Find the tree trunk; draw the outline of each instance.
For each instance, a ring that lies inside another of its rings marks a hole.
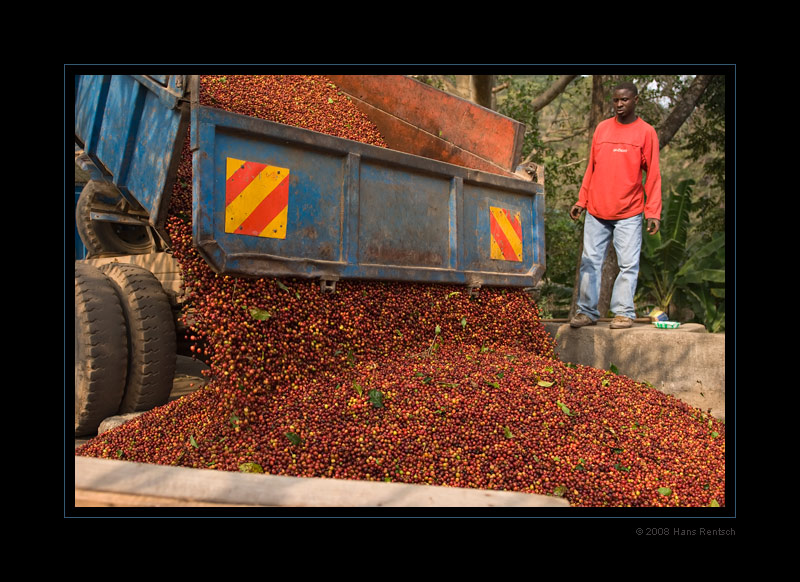
[[[471,99],[471,90],[472,84],[470,75],[455,75],[455,84],[452,92],[456,95],[465,99]]]
[[[706,90],[714,76],[712,75],[698,75],[694,80],[689,88],[682,97],[681,100],[674,108],[658,129],[659,141],[660,148],[663,149],[670,141],[695,108],[698,102]]]
[[[489,109],[493,109],[493,97],[494,75],[470,75],[470,88],[471,100],[475,103]]]
[[[534,112],[538,112],[543,108],[550,103],[563,92],[566,88],[574,79],[578,78],[578,75],[561,75],[558,79],[531,103],[531,107]]]
[[[608,252],[602,268],[601,286],[598,303],[598,310],[603,318],[609,312],[614,283],[619,272],[617,257],[613,244],[609,244]]]

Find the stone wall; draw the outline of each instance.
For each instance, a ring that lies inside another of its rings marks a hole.
[[[601,322],[594,326],[572,329],[568,323],[545,322],[545,328],[556,339],[558,356],[563,361],[605,369],[615,364],[620,373],[638,381],[646,381],[662,391],[706,412],[710,409],[713,416],[721,420],[725,419],[725,334],[710,334],[699,324],[684,324],[676,329],[658,329],[649,324],[635,324],[632,328],[623,330],[609,329],[608,323]]]

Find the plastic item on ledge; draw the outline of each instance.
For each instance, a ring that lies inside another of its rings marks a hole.
[[[658,309],[654,309],[650,312],[649,316],[652,322],[661,321],[668,321],[669,319],[668,315],[664,312]]]
[[[654,326],[660,329],[674,329],[679,327],[681,323],[674,321],[652,321]]]

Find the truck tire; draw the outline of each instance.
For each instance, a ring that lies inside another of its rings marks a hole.
[[[168,297],[159,281],[149,270],[135,264],[107,263],[99,268],[111,280],[120,298],[127,325],[129,350],[127,377],[125,391],[119,410],[120,414],[145,411],[167,403],[173,386],[177,354],[174,316]]]
[[[110,254],[143,254],[154,252],[153,240],[146,225],[124,225],[112,222],[96,221],[91,220],[91,211],[96,210],[102,211],[109,208],[109,202],[120,196],[112,185],[100,180],[89,180],[79,196],[76,206],[76,224],[79,235],[86,249],[87,257],[93,257]]]
[[[125,391],[128,354],[126,324],[120,301],[115,289],[108,278],[95,267],[84,263],[75,262],[75,437],[93,434],[104,419],[117,413]]]

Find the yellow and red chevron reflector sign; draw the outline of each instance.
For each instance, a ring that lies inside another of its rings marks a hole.
[[[271,165],[232,158],[227,158],[225,191],[226,197],[225,232],[272,238],[286,238],[286,230],[288,211],[289,177],[289,169],[276,167]]]
[[[490,207],[491,259],[522,262],[522,226],[519,212],[512,213],[507,209],[495,207]]]

